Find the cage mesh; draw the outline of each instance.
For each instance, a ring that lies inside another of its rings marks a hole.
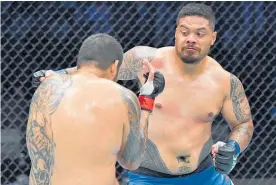
[[[122,45],[125,51],[135,46],[144,45],[155,47],[160,47],[174,45],[174,35],[177,13],[185,3],[181,2],[1,2],[1,76],[2,80],[1,103],[1,133],[2,158],[1,169],[2,173],[1,184],[27,184],[30,167],[30,160],[26,151],[25,134],[29,105],[34,89],[31,83],[31,73],[41,69],[51,69],[55,70],[75,66],[77,53],[82,41],[91,34],[102,32],[107,33],[117,38]],[[255,127],[255,132],[251,143],[247,150],[243,152],[237,165],[229,177],[236,179],[271,179],[276,178],[275,149],[276,127],[275,88],[276,61],[275,57],[276,49],[276,2],[201,2],[212,6],[217,17],[216,28],[218,33],[217,40],[210,53],[225,69],[239,77],[244,85],[252,110]],[[228,137],[229,129],[223,118],[220,116],[214,121],[212,130],[214,141],[224,140]],[[130,88],[137,88],[137,80],[131,81],[120,81],[119,83]],[[124,170],[117,164],[117,176],[121,181]]]

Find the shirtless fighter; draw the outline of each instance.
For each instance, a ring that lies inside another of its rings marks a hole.
[[[118,71],[123,59],[123,50],[120,44],[111,36],[104,34],[98,34],[88,37],[83,43],[78,53],[77,71],[69,75],[53,75],[45,80],[37,89],[32,99],[26,135],[28,151],[32,162],[30,176],[30,185],[111,185],[118,184],[115,175],[115,164],[117,160],[125,168],[131,170],[137,169],[141,162],[141,155],[145,148],[149,115],[152,110],[147,104],[153,104],[155,97],[163,91],[165,83],[163,76],[158,72],[154,73],[153,68],[150,72],[148,80],[142,88],[140,92],[139,101],[134,93],[112,81],[116,79]]]
[[[181,9],[177,18],[177,26],[175,32],[175,46],[156,49],[145,46],[134,47],[124,54],[123,64],[120,68],[118,79],[123,80],[131,80],[136,78],[141,72],[146,70],[143,61],[150,61],[153,66],[163,74],[166,80],[166,86],[163,93],[155,99],[155,108],[150,120],[146,150],[139,168],[128,172],[129,185],[173,185],[227,185],[233,183],[227,176],[235,166],[238,157],[247,147],[251,140],[254,128],[249,104],[241,81],[234,75],[225,70],[216,60],[208,56],[211,47],[216,40],[215,19],[212,9],[208,6],[201,4],[188,4]],[[214,145],[211,136],[211,130],[212,122],[218,114],[222,114],[232,130],[227,143],[220,142]],[[70,73],[76,68],[69,68],[63,71]],[[214,164],[210,153],[213,153]]]

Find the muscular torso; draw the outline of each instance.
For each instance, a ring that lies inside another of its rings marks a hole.
[[[43,128],[33,128],[41,138],[45,138],[45,130],[50,134],[52,139],[43,147],[38,148],[38,153],[31,156],[32,162],[32,171],[30,177],[31,184],[48,184],[49,181],[53,185],[61,185],[59,184],[73,185],[77,184],[82,185],[92,184],[113,185],[116,183],[115,172],[115,165],[117,158],[117,154],[121,147],[122,135],[122,113],[125,106],[121,103],[116,103],[120,96],[110,84],[102,83],[92,79],[75,76],[74,75],[69,79],[71,85],[65,86],[61,83],[53,88],[58,88],[45,90],[44,94],[49,93],[51,98],[44,98],[45,104],[52,105],[56,107],[55,111],[51,114],[45,113],[38,122],[46,126]],[[38,147],[40,143],[31,143],[36,139],[29,134],[28,138],[29,151],[33,151],[30,146]],[[39,155],[40,151],[46,150],[51,147],[51,155]],[[50,168],[50,162],[44,161],[49,157],[53,158]],[[63,95],[58,98],[56,91],[62,91]],[[31,115],[30,120],[37,119]],[[41,111],[34,110],[39,115]],[[113,96],[113,98],[106,98],[109,96]],[[43,165],[47,165],[46,169]]]
[[[163,64],[153,63],[164,76],[166,80],[166,84],[164,92],[155,99],[155,108],[149,120],[149,126],[147,148],[145,152],[141,166],[159,172],[169,174],[186,174],[195,170],[203,159],[210,153],[212,144],[211,131],[211,125],[216,116],[220,111],[224,97],[223,88],[220,81],[216,77],[218,76],[216,71],[221,67],[213,61],[207,63],[206,68],[202,74],[193,79],[188,78],[180,74],[175,70],[173,52],[172,48],[164,48],[158,52],[163,57]]]

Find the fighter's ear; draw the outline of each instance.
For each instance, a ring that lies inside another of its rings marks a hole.
[[[212,47],[214,43],[215,43],[217,35],[217,32],[213,32],[212,35],[212,40],[211,45]]]
[[[115,60],[111,66],[110,69],[111,74],[115,76],[116,76],[118,68],[119,60]]]
[[[175,40],[176,38],[177,28],[178,28],[176,24],[175,26]]]

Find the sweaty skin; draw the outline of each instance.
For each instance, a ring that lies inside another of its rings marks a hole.
[[[228,123],[232,131],[228,140],[235,140],[239,145],[242,151],[247,147],[252,137],[253,131],[253,125],[250,108],[243,86],[239,79],[225,70],[212,58],[208,56],[211,47],[214,43],[216,39],[216,33],[212,29],[209,20],[198,16],[185,16],[179,19],[175,33],[175,47],[154,48],[145,46],[138,46],[131,49],[125,53],[123,63],[120,68],[118,80],[128,80],[135,79],[138,73],[138,77],[142,82],[141,73],[148,71],[142,63],[149,61],[158,70],[163,74],[166,80],[166,86],[163,93],[156,99],[153,114],[150,118],[149,125],[147,147],[142,162],[141,166],[149,169],[168,174],[187,174],[195,170],[203,159],[210,154],[213,142],[211,135],[211,129],[212,123],[217,115],[221,113],[224,118]]]
[[[59,185],[63,184],[70,185],[85,185],[89,184],[106,185],[118,185],[115,175],[116,170],[115,165],[118,159],[124,167],[131,169],[137,168],[141,160],[141,149],[145,142],[146,133],[139,124],[141,114],[138,100],[135,94],[113,82],[99,78],[94,75],[84,75],[79,73],[70,75],[54,75],[46,79],[37,90],[32,99],[26,137],[28,149],[32,163],[30,175],[30,185]]]
[[[195,170],[200,162],[210,153],[213,142],[211,136],[211,124],[221,109],[224,98],[223,80],[216,80],[219,78],[226,80],[228,73],[221,68],[219,64],[210,58],[207,59],[202,75],[193,79],[179,73],[172,56],[176,55],[173,47],[168,47],[157,50],[157,54],[162,58],[163,63],[157,68],[164,76],[166,80],[166,87],[162,95],[156,98],[154,113],[150,119],[149,131],[147,147],[141,166],[149,169],[168,174],[186,174]],[[156,64],[152,63],[153,67]]]
[[[251,116],[249,104],[242,84],[238,78],[225,70],[212,58],[207,56],[216,39],[216,34],[210,26],[209,20],[198,16],[185,16],[179,19],[175,33],[175,47],[154,48],[145,46],[137,46],[127,51],[124,55],[124,59],[119,71],[118,80],[132,80],[138,77],[143,83],[142,74],[148,70],[143,64],[148,61],[165,76],[166,85],[162,94],[156,98],[153,113],[149,120],[148,137],[146,149],[142,159],[141,167],[168,174],[187,174],[196,170],[201,161],[211,152],[213,142],[211,135],[211,129],[212,123],[218,114],[222,114],[223,118],[227,121],[232,130],[230,135],[229,140],[235,140],[239,145],[242,151],[247,147],[252,137],[254,127]],[[72,68],[66,70],[69,72],[76,70]]]
[[[241,83],[236,77],[225,70],[213,59],[207,56],[201,64],[203,66],[196,72],[196,75],[188,75],[179,70],[179,63],[175,62],[176,55],[174,47],[166,47],[158,49],[140,46],[135,48],[125,55],[133,55],[132,61],[135,60],[139,61],[135,53],[139,54],[143,50],[156,57],[150,59],[152,65],[163,74],[166,80],[166,86],[164,91],[155,101],[155,107],[153,115],[150,117],[148,134],[147,147],[142,162],[141,167],[168,174],[187,174],[194,171],[205,157],[210,154],[213,142],[211,135],[211,129],[212,123],[218,114],[222,113],[224,117],[234,128],[230,138],[239,141],[244,141],[239,144],[243,150],[252,137],[253,125],[246,123],[251,120],[250,108]],[[119,74],[125,74],[126,65],[122,65],[121,70]],[[133,78],[130,72],[128,78]],[[238,135],[237,138],[232,136]],[[128,75],[125,75],[126,80]]]
[[[143,156],[141,166],[156,171],[168,174],[188,174],[195,170],[203,159],[210,154],[212,147],[211,127],[213,122],[217,115],[221,113],[232,129],[229,140],[235,140],[239,143],[242,152],[247,147],[252,137],[253,131],[253,125],[250,111],[250,107],[242,85],[239,79],[222,68],[219,63],[212,58],[207,56],[201,65],[203,66],[197,71],[193,72],[197,75],[188,75],[193,68],[192,67],[186,71],[181,71],[181,65],[176,60],[176,52],[174,47],[166,47],[157,49],[145,46],[138,46],[125,53],[124,61],[120,69],[118,79],[123,80],[130,80],[136,78],[137,73],[142,83],[143,81],[140,72],[144,73],[148,70],[142,63],[148,61],[159,71],[164,75],[166,82],[166,86],[163,93],[155,99],[155,108],[152,115],[149,120],[147,147]],[[75,71],[72,67],[70,70]]]

